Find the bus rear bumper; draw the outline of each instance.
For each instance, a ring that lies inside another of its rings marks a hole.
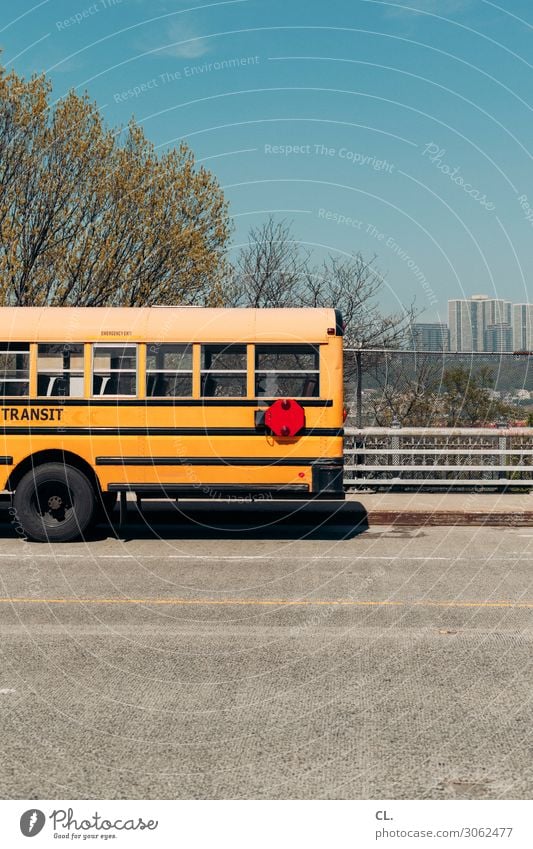
[[[333,497],[335,498],[344,497],[343,474],[343,460],[316,461],[312,466],[312,495],[322,497]]]

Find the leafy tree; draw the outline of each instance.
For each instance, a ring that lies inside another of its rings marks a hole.
[[[389,427],[395,419],[403,426],[422,427],[441,421],[443,409],[442,397],[439,392],[442,364],[440,360],[421,351],[413,355],[404,354],[400,356],[393,354],[383,354],[372,358],[372,381],[378,388],[375,395],[370,396],[368,406],[374,421],[379,426]]]
[[[374,389],[367,402],[367,406],[374,422],[379,426],[389,426],[395,418],[403,426],[421,427],[430,426],[479,426],[495,422],[500,418],[511,419],[517,416],[517,410],[493,396],[494,376],[488,366],[482,366],[475,372],[459,365],[443,369],[443,356],[437,357],[424,352],[412,354],[398,352],[400,354],[385,354],[375,357],[369,372],[369,377]]]
[[[86,96],[71,92],[54,106],[50,105],[51,85],[43,75],[26,80],[0,67],[0,299],[10,305],[141,305],[155,303],[220,303],[221,281],[225,271],[225,249],[230,229],[226,202],[214,177],[207,170],[195,166],[194,156],[185,143],[159,156],[136,123],[115,132],[104,126],[96,105]]]
[[[490,370],[484,366],[474,373],[461,366],[457,366],[446,370],[443,375],[442,386],[444,397],[444,407],[447,426],[472,426],[494,421],[500,417],[508,417],[515,414],[513,408],[492,397],[489,387],[494,384],[493,376]]]

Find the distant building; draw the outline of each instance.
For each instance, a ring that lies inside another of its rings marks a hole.
[[[533,351],[533,304],[523,304],[515,304],[513,307],[513,350],[517,351],[522,350]]]
[[[473,299],[460,299],[448,301],[449,309],[450,351],[474,351],[483,350],[484,345],[482,312],[483,308],[483,301],[477,296]]]
[[[490,324],[485,331],[485,351],[494,353],[505,352],[511,352],[513,349],[513,332],[511,324]]]
[[[419,351],[449,351],[450,346],[449,331],[448,326],[443,323],[414,323],[411,327],[411,336],[413,348]]]
[[[512,302],[499,299],[490,298],[486,295],[478,294],[466,299],[457,299],[448,301],[449,311],[450,351],[476,351],[483,352],[491,349],[487,347],[487,338],[493,339],[494,333],[487,337],[487,328],[499,325],[511,325],[512,315]]]
[[[495,325],[511,325],[512,321],[512,303],[509,301],[498,299],[492,299],[490,298],[485,301],[484,316],[486,326]]]

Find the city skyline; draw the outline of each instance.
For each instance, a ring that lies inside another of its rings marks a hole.
[[[474,294],[464,299],[449,299],[448,304],[448,322],[413,322],[411,329],[412,347],[418,350],[470,353],[507,353],[515,351],[533,350],[533,303],[514,303],[509,300],[492,298],[484,294]]]

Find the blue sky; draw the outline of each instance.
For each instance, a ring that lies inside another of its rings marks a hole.
[[[221,2],[162,0],[19,0],[0,9],[0,38],[4,64],[25,75],[44,70],[51,75],[56,99],[72,88],[89,91],[111,125],[126,123],[132,114],[160,149],[185,139],[224,187],[235,225],[233,251],[270,214],[293,221],[295,236],[318,255],[376,254],[386,280],[382,308],[390,310],[415,299],[426,320],[446,319],[448,299],[482,291],[519,302],[530,300],[533,269],[532,66],[533,7],[525,0],[407,0],[397,3],[374,0],[232,0]]]

